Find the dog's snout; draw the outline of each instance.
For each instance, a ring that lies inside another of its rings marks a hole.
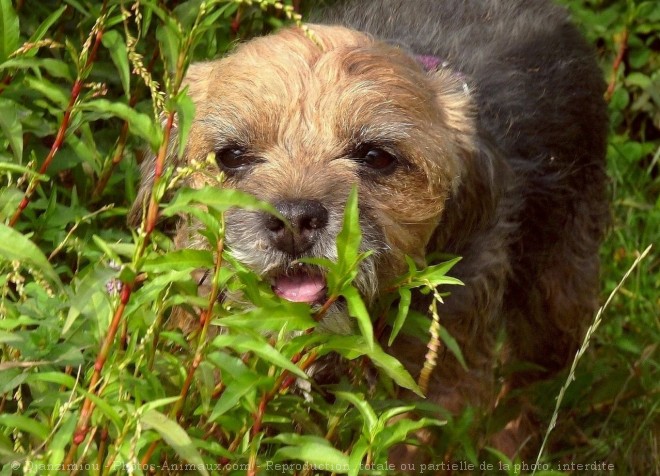
[[[311,200],[288,200],[276,203],[275,207],[289,223],[290,227],[286,226],[285,222],[274,216],[268,215],[265,219],[265,227],[269,232],[272,243],[276,248],[293,256],[298,256],[311,248],[318,238],[319,234],[326,226],[328,222],[328,210],[319,201]]]

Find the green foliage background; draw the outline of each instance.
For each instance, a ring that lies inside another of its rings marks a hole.
[[[511,465],[504,473],[519,474],[504,455],[479,448],[479,434],[497,429],[500,414],[481,418],[471,408],[456,418],[422,403],[416,409],[423,419],[390,419],[411,409],[393,396],[393,383],[418,391],[416,382],[374,342],[371,321],[351,282],[358,256],[359,230],[354,229],[356,209],[348,212],[340,244],[342,259],[330,270],[334,285],[330,296],[347,298],[361,331],[352,337],[311,334],[317,319],[306,306],[279,302],[264,285],[222,250],[223,212],[232,205],[265,206],[242,195],[223,190],[180,193],[162,212],[170,215],[182,210],[193,213],[197,202],[210,206],[205,222],[210,251],[172,251],[171,239],[145,222],[140,232],[126,227],[127,207],[134,201],[139,163],[149,147],[157,154],[165,137],[159,117],[177,112],[181,131],[191,119],[192,109],[180,86],[188,62],[220,56],[238,40],[301,21],[290,1],[174,1],[0,0],[0,221],[0,454],[1,474],[55,474],[62,463],[78,463],[82,474],[123,474],[129,464],[140,475],[147,466],[168,463],[172,473],[185,472],[171,464],[186,461],[215,474],[273,473],[275,463],[305,462],[356,474],[360,463],[385,464],[388,448],[416,428],[428,427],[439,435],[435,459]],[[542,460],[557,470],[557,463],[607,461],[616,465],[616,474],[658,474],[658,343],[660,339],[660,262],[655,247],[613,299],[562,401],[558,422]],[[596,46],[607,82],[612,128],[607,160],[612,181],[613,227],[603,249],[603,301],[647,245],[660,243],[660,3],[635,0],[564,0],[588,39]],[[336,352],[351,360],[345,381],[332,389],[294,383],[319,357]],[[421,271],[411,270],[398,293],[405,299],[407,289],[450,282],[447,266]],[[564,375],[538,386],[530,397],[549,422]],[[192,310],[201,321],[189,336],[164,325],[174,305]],[[259,308],[244,310],[218,304],[214,298],[225,289],[243,289]],[[209,269],[215,295],[199,298],[191,270]],[[167,170],[155,188],[158,198],[189,170]],[[229,330],[225,335],[213,331],[220,325]],[[277,338],[297,331],[295,339]],[[442,336],[443,344],[451,346],[451,337]],[[375,378],[370,367],[381,369]]]

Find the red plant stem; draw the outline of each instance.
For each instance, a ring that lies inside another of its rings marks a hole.
[[[163,143],[162,143],[156,160],[154,174],[154,185],[157,184],[161,177],[163,171],[169,143],[171,132],[174,123],[175,113],[176,112],[172,111],[168,114],[164,132]],[[158,214],[158,202],[154,194],[152,193],[150,198],[150,202],[145,225],[145,233],[148,237],[152,233],[156,226]],[[148,240],[145,239],[145,245]]]
[[[623,62],[628,45],[628,41],[629,33],[627,28],[624,28],[619,42],[618,47],[617,55],[613,63],[612,68],[611,78],[605,93],[605,98],[608,102],[611,99],[616,87],[616,80],[618,71],[620,67]]]
[[[103,465],[106,454],[108,439],[108,431],[107,427],[103,427],[103,428],[100,434],[100,439],[97,457],[97,464],[100,469]]]
[[[39,174],[45,174],[55,156],[63,144],[70,121],[73,109],[77,102],[83,87],[83,81],[89,72],[90,68],[96,57],[103,35],[103,27],[99,27],[94,42],[83,69],[79,71],[78,76],[72,88],[69,102],[66,109],[55,139],[47,156],[39,169]],[[9,226],[12,227],[16,224],[23,212],[28,205],[33,194],[40,181],[39,177],[34,177],[31,181],[18,207],[9,221]],[[101,12],[102,17],[105,11],[107,0],[104,0]]]
[[[317,322],[320,321],[331,306],[338,298],[338,296],[330,296],[320,309],[315,313],[314,317]]]
[[[89,394],[96,394],[96,387],[100,379],[101,373],[108,356],[109,351],[119,327],[123,314],[131,294],[132,284],[124,283],[121,292],[120,302],[114,314],[104,341],[97,357],[94,367],[94,371],[89,386]],[[65,466],[72,462],[79,445],[84,441],[89,430],[89,421],[94,408],[94,404],[90,398],[86,396],[73,437],[73,442],[64,461]]]

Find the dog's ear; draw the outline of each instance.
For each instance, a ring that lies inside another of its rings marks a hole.
[[[135,227],[141,223],[150,199],[154,178],[156,157],[153,151],[149,151],[142,163],[140,169],[140,183],[136,197],[127,218],[128,225]],[[201,103],[207,96],[209,88],[211,73],[214,66],[214,62],[203,62],[190,65],[182,84],[183,88],[188,87],[187,93],[196,105]],[[175,116],[174,124],[170,134],[170,139],[168,145],[165,166],[171,165],[177,161],[176,151],[178,147],[177,121]],[[164,126],[165,116],[161,116],[161,122]]]
[[[437,106],[444,116],[446,126],[454,136],[454,141],[461,149],[471,152],[476,146],[475,142],[477,125],[476,116],[476,110],[471,92],[471,88],[467,79],[461,74],[449,68],[441,67],[428,72],[435,95]]]

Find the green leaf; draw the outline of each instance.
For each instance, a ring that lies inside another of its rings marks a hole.
[[[378,434],[374,443],[375,450],[382,453],[394,445],[405,441],[409,433],[424,428],[431,426],[441,426],[446,424],[446,422],[434,419],[426,418],[422,418],[418,420],[402,419],[383,427],[383,430]]]
[[[203,204],[220,212],[224,212],[233,207],[241,208],[255,211],[259,210],[268,212],[276,216],[281,219],[285,218],[269,203],[262,201],[247,193],[238,190],[213,187],[208,186],[200,189],[183,188],[178,192],[173,200],[163,209],[162,214],[165,216],[173,216],[186,210],[191,203]]]
[[[70,305],[66,320],[61,330],[61,336],[66,336],[79,316],[97,307],[95,303],[105,301],[109,309],[109,299],[106,284],[115,276],[117,272],[111,268],[103,267],[98,267],[94,271],[86,275],[76,283],[75,291],[69,287],[66,289],[69,294],[69,301]]]
[[[370,443],[363,434],[353,446],[349,458],[349,476],[358,476],[359,472],[362,467],[362,462],[370,447]]]
[[[42,39],[51,27],[60,17],[66,9],[68,7],[66,5],[62,5],[47,17],[37,28],[30,38],[29,42],[33,43],[37,42]],[[36,49],[29,49],[25,56],[32,56],[36,54],[38,50]]]
[[[186,148],[187,138],[195,116],[195,106],[193,100],[185,93],[188,91],[182,91],[177,95],[175,105],[177,118],[178,148],[178,157],[182,157]]]
[[[412,377],[402,364],[394,357],[384,352],[379,346],[375,346],[375,348],[367,354],[374,364],[382,370],[400,386],[409,389],[421,397],[424,397],[423,393]]]
[[[244,381],[237,381],[232,384],[227,386],[218,400],[211,413],[209,421],[213,422],[228,411],[236,406],[242,397],[254,390],[259,382],[259,380],[255,379],[254,380]]]
[[[303,461],[320,471],[344,474],[349,471],[349,461],[348,457],[334,447],[326,440],[320,437],[308,435],[295,435],[294,441],[298,444],[294,446],[288,446],[278,449],[273,458],[274,461],[291,460],[296,460]],[[282,438],[286,435],[278,435]],[[272,440],[277,440],[277,437]]]
[[[47,426],[40,422],[26,416],[15,414],[3,413],[5,414],[0,414],[0,424],[8,428],[21,430],[34,435],[41,440],[44,441],[48,438],[49,430]]]
[[[12,0],[0,0],[0,63],[6,59],[18,48],[19,42],[19,19],[12,6]]]
[[[352,285],[348,285],[340,292],[346,300],[348,306],[349,314],[356,319],[362,335],[369,350],[374,350],[374,343],[373,328],[370,316],[362,299],[358,291]]]
[[[458,343],[452,335],[448,332],[444,326],[440,326],[439,333],[441,339],[445,346],[452,352],[459,362],[465,371],[469,370],[462,354],[460,347]]]
[[[273,347],[261,336],[231,335],[220,335],[214,339],[212,345],[220,348],[225,347],[229,347],[240,353],[248,352],[252,352],[267,361],[277,366],[290,372],[303,379],[308,380],[309,377],[300,369]]]
[[[13,153],[16,163],[21,165],[23,152],[23,134],[22,125],[19,119],[17,111],[17,105],[12,101],[0,97],[0,129],[9,143]],[[4,163],[0,163],[1,168]]]
[[[632,85],[640,87],[642,89],[646,89],[651,87],[652,83],[651,78],[647,75],[642,73],[636,72],[631,72],[625,79],[626,85]]]
[[[146,272],[154,272],[158,273],[173,270],[181,270],[195,268],[213,268],[214,264],[213,252],[206,250],[195,250],[185,249],[170,252],[164,255],[159,255],[145,261],[142,270]]]
[[[10,261],[17,261],[29,264],[46,277],[50,283],[55,285],[58,289],[62,289],[62,284],[57,274],[40,249],[31,241],[23,235],[12,228],[0,223],[0,257]]]
[[[109,30],[104,33],[102,37],[102,44],[109,50],[111,58],[119,73],[120,80],[126,96],[130,98],[130,73],[127,47],[121,34],[115,30]]]
[[[269,331],[278,331],[286,328],[287,331],[304,331],[314,327],[316,323],[309,313],[309,305],[301,303],[282,303],[283,305],[265,309],[262,308],[252,309],[240,314],[234,314],[216,321],[223,326],[230,328],[240,328],[256,330],[260,332]]]
[[[59,86],[49,81],[43,77],[40,78],[24,77],[22,81],[25,89],[38,92],[63,110],[68,106],[70,92]]]
[[[412,298],[412,293],[410,289],[401,287],[398,290],[400,296],[399,301],[397,315],[394,321],[388,342],[388,346],[391,346],[403,326],[409,310]]]
[[[77,416],[73,413],[65,413],[63,420],[55,434],[50,441],[48,445],[48,455],[49,453],[48,463],[54,467],[60,466],[65,456],[65,450],[71,441],[77,422]]]
[[[430,284],[434,286],[442,284],[463,284],[454,278],[450,278],[446,276],[447,272],[457,263],[462,259],[458,257],[451,260],[435,265],[429,266],[419,271],[416,275],[414,281],[419,283]]]
[[[169,72],[173,73],[177,65],[179,52],[181,48],[182,33],[180,32],[177,23],[168,17],[163,18],[164,23],[158,26],[156,33],[156,37],[160,46],[161,56]]]
[[[80,109],[86,112],[86,120],[91,121],[116,117],[124,120],[128,122],[131,132],[148,142],[153,150],[157,149],[162,140],[162,132],[160,127],[156,125],[151,116],[139,112],[130,107],[126,104],[118,102],[113,102],[103,99],[98,99],[85,102],[80,105]]]
[[[76,387],[76,390],[81,394],[90,399],[98,409],[102,413],[115,425],[117,432],[123,427],[123,421],[117,409],[123,408],[115,403],[113,404],[109,403],[109,401],[93,393],[88,391],[81,387]]]
[[[334,393],[336,396],[349,402],[357,409],[362,416],[363,420],[363,426],[362,433],[371,441],[374,435],[374,432],[378,424],[378,418],[372,407],[364,400],[364,396],[342,391],[339,391]]]
[[[29,374],[28,378],[28,382],[45,382],[52,383],[72,389],[76,386],[76,382],[75,378],[70,375],[60,372],[40,372],[36,373]]]
[[[358,194],[355,186],[351,191],[347,200],[344,213],[342,228],[336,239],[337,251],[339,262],[347,266],[353,265],[357,261],[362,235],[359,224]]]
[[[149,410],[141,416],[140,421],[145,425],[155,430],[176,453],[184,460],[192,464],[196,465],[199,472],[204,475],[208,475],[204,462],[201,456],[186,432],[177,422],[169,418],[165,415],[155,410]]]

